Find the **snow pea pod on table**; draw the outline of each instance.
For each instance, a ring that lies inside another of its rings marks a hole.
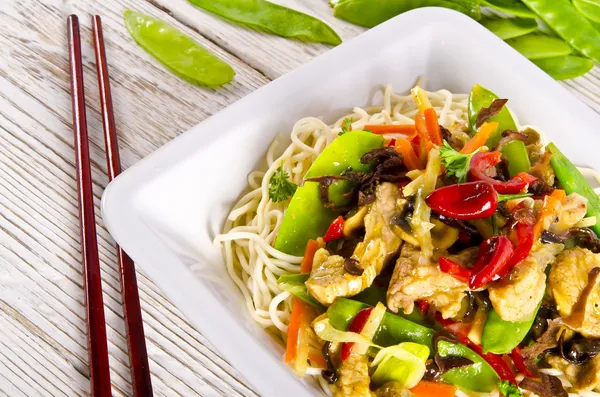
[[[524,4],[537,14],[540,18],[571,46],[584,55],[590,58],[595,62],[600,64],[600,33],[588,19],[578,12],[574,5],[568,0],[522,0]]]
[[[497,36],[503,40],[511,39],[531,33],[537,30],[538,25],[535,19],[529,18],[514,18],[492,19],[487,18],[480,21],[481,24]]]
[[[593,68],[594,64],[592,60],[587,58],[571,55],[548,58],[533,60],[532,62],[553,78],[557,80],[564,80],[578,77],[587,73]]]
[[[264,0],[188,0],[192,4],[225,19],[276,35],[289,38],[294,38],[306,41],[335,45],[341,44],[342,40],[332,28],[322,21],[316,18],[298,11]]]
[[[573,4],[578,11],[587,18],[597,23],[600,23],[600,1],[596,0],[573,0]]]
[[[235,77],[235,72],[231,66],[217,57],[171,25],[144,14],[127,9],[124,13],[125,24],[131,35],[138,44],[176,74],[186,80],[193,83],[210,86],[219,86],[229,82]]]
[[[453,1],[445,0],[408,0],[404,1],[392,0],[341,0],[333,2],[334,8],[334,15],[339,18],[355,24],[366,27],[373,27],[400,14],[417,8],[434,6],[452,9],[463,13],[475,19],[481,19],[480,8],[478,0],[457,0]]]
[[[560,38],[553,37],[539,34],[533,33],[507,40],[506,41],[508,44],[527,58],[531,60],[554,57],[565,56],[572,53],[572,48]]]
[[[481,3],[502,12],[524,18],[536,18],[535,13],[525,6],[521,1],[517,0],[482,0]]]

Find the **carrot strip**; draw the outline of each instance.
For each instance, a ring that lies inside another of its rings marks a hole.
[[[367,125],[362,129],[370,131],[375,134],[385,134],[392,133],[405,134],[409,138],[416,136],[416,130],[414,125],[407,124],[403,125]]]
[[[300,272],[303,273],[310,273],[312,269],[313,261],[315,253],[320,247],[320,244],[315,240],[310,239],[307,244],[302,262],[301,261]]]
[[[396,140],[395,147],[398,152],[402,155],[404,163],[409,170],[420,169],[420,165],[419,160],[416,155],[412,145],[410,141],[406,139],[400,138]]]
[[[438,118],[434,108],[427,108],[424,113],[428,134],[430,139],[432,143],[438,146],[442,146],[442,141],[441,130],[438,122]]]
[[[326,361],[323,355],[317,354],[309,353],[308,358],[315,364],[320,368],[326,369],[327,367]]]
[[[424,114],[418,113],[415,117],[415,125],[419,139],[420,148],[419,151],[419,159],[423,169],[427,161],[429,151],[433,148],[433,144],[430,139],[429,134],[427,130],[427,125]]]
[[[448,384],[436,382],[421,381],[414,387],[411,390],[415,397],[453,397],[456,392],[456,387]]]
[[[484,145],[491,134],[496,130],[498,126],[498,122],[486,122],[481,126],[477,132],[465,145],[461,150],[460,153],[464,154],[468,154],[472,153]]]
[[[285,362],[288,363],[294,360],[297,354],[301,326],[307,310],[307,305],[298,298],[293,298],[292,310],[290,318],[290,322],[288,328],[288,336],[286,350]]]

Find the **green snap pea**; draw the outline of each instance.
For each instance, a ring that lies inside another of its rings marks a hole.
[[[435,331],[429,328],[416,323],[400,316],[387,312],[383,318],[379,329],[373,338],[373,342],[378,345],[385,347],[395,345],[404,342],[412,342],[422,344],[426,346],[432,351],[432,340]],[[327,315],[331,325],[335,328],[346,332],[353,319],[360,310],[369,307],[369,305],[350,299],[338,298],[334,302],[327,310]]]
[[[536,18],[536,15],[519,0],[481,0],[481,3],[497,10],[513,15],[524,18]]]
[[[527,58],[531,60],[563,56],[569,55],[572,51],[572,48],[560,38],[553,37],[539,34],[533,33],[507,40],[506,42]]]
[[[491,309],[487,316],[482,333],[482,346],[484,353],[491,352],[497,354],[504,354],[510,352],[521,343],[531,328],[536,316],[537,312],[528,320],[519,322],[510,322],[502,319],[495,310]]]
[[[330,209],[323,206],[320,198],[318,182],[307,181],[296,190],[285,213],[275,241],[274,247],[283,252],[293,255],[299,256],[303,255],[308,240],[323,236],[331,223],[339,214]],[[371,168],[371,164],[362,164],[359,159],[370,150],[383,147],[384,140],[382,136],[359,130],[360,131],[350,131],[335,139],[316,159],[304,177],[309,178],[324,176],[338,176],[349,167],[356,171],[367,171]],[[342,195],[350,190],[351,184],[347,181],[339,181],[330,185],[329,194],[329,199],[338,205],[344,205]]]
[[[478,115],[482,108],[486,108],[490,106],[494,100],[499,99],[497,95],[491,91],[479,85],[475,85],[472,89],[468,101],[468,114],[469,124],[472,134],[475,134],[477,130],[476,126],[476,122]],[[502,132],[506,130],[517,130],[517,125],[508,108],[505,105],[499,113],[488,119],[488,121],[494,121],[499,123],[498,127],[494,133],[487,140],[486,145],[490,148],[495,148],[498,144],[502,136]]]
[[[600,1],[596,0],[573,0],[573,4],[578,11],[587,18],[595,22],[600,23]]]
[[[500,378],[494,369],[480,356],[477,353],[463,345],[457,344],[453,344],[444,340],[440,340],[437,344],[437,351],[440,356],[444,358],[449,357],[457,357],[466,358],[472,361],[472,365],[452,369],[441,375],[441,380],[469,391],[484,393],[489,393],[493,391],[500,380]]]
[[[418,8],[432,6],[442,7],[456,10],[470,16],[475,19],[481,19],[479,2],[475,0],[405,0],[401,1],[395,0],[342,0],[333,3],[334,7],[334,15],[339,18],[360,26],[368,27],[372,27],[405,12]]]
[[[557,80],[564,80],[578,77],[583,75],[588,72],[593,68],[594,64],[592,60],[587,58],[571,55],[567,56],[534,60],[533,63],[543,70],[552,77]]]
[[[264,0],[188,0],[194,5],[228,20],[262,31],[288,38],[293,38],[311,42],[317,42],[332,45],[339,45],[342,41],[338,34],[328,25],[319,19],[292,9]]]
[[[596,30],[590,21],[578,12],[574,5],[568,0],[521,0],[532,10],[561,37],[574,48],[597,63],[600,63],[600,32]]]
[[[527,18],[511,18],[491,19],[487,18],[480,21],[481,24],[493,33],[503,40],[511,39],[531,33],[537,30],[538,25],[535,19]]]
[[[553,154],[550,161],[556,176],[562,186],[565,190],[567,194],[577,193],[584,197],[588,200],[587,207],[587,216],[591,217],[594,216],[600,220],[600,197],[595,193],[593,189],[582,174],[572,162],[558,149],[554,143],[549,143],[546,148]],[[590,227],[597,235],[600,235],[600,225],[597,221],[596,224]]]
[[[528,153],[524,143],[518,140],[517,140],[506,143],[502,146],[501,150],[502,156],[506,159],[508,166],[508,170],[511,177],[512,177],[520,172],[526,172],[530,169],[531,165]]]
[[[289,292],[296,297],[306,303],[311,305],[316,308],[323,310],[326,308],[321,304],[314,298],[310,294],[307,290],[305,283],[309,277],[309,274],[304,274],[300,274],[284,275],[280,277],[277,282],[279,287],[283,290]]]
[[[190,82],[196,84],[211,86],[219,86],[229,82],[235,77],[235,72],[231,66],[217,57],[190,38],[169,24],[144,14],[127,9],[124,13],[125,24],[131,35],[138,44],[177,75]]]

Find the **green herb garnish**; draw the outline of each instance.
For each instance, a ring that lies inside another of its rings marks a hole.
[[[352,127],[351,125],[352,121],[351,119],[347,118],[345,118],[342,123],[341,130],[341,132],[337,135],[340,136],[350,131],[351,131]]]
[[[269,182],[269,196],[273,202],[279,202],[284,201],[288,199],[293,196],[298,186],[294,183],[289,180],[289,174],[283,169],[283,165],[282,163],[278,170],[270,177]]]
[[[501,381],[498,385],[499,390],[503,397],[520,397],[523,395],[522,394],[518,387],[514,384],[507,380],[503,381]]]
[[[442,162],[446,169],[446,174],[449,176],[454,176],[458,179],[458,183],[462,183],[466,182],[470,164],[470,161],[473,155],[479,151],[477,150],[470,154],[462,154],[453,149],[445,139],[440,149],[440,155],[442,158]]]

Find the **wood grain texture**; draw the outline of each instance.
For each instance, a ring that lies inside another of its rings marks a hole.
[[[104,148],[90,28],[90,14],[101,14],[103,21],[123,167],[129,167],[179,134],[250,92],[328,50],[328,46],[283,39],[230,24],[179,0],[2,0],[0,4],[0,171],[0,340],[0,396],[85,396],[89,394],[81,266],[74,172],[65,20],[68,14],[77,13],[83,26],[82,34],[90,147],[97,215],[100,197],[107,180],[104,162]],[[154,390],[157,395],[178,396],[255,396],[254,392],[241,377],[183,317],[142,272],[138,276]],[[237,75],[233,83],[219,89],[209,89],[193,86],[172,75],[134,43],[124,28],[121,14],[126,7],[153,15],[175,25],[234,66]],[[121,397],[131,393],[115,246],[99,217],[98,238],[103,280],[113,394]],[[334,18],[325,0],[280,0],[276,1],[326,20],[346,41],[365,30]],[[600,111],[600,71],[597,67],[586,76],[563,84],[594,109]]]

